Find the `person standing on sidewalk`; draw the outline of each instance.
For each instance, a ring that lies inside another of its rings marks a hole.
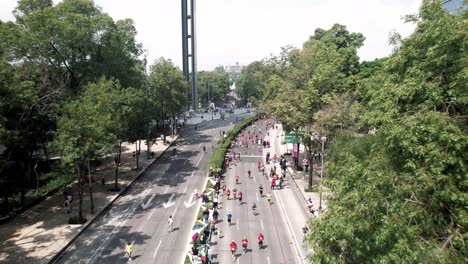
[[[69,214],[71,213],[71,208],[70,203],[68,199],[67,198],[64,202],[64,206],[66,210],[66,213]]]

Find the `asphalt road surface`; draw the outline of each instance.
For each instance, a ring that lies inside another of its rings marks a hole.
[[[282,190],[271,190],[271,178],[262,174],[257,167],[258,160],[265,164],[266,151],[270,152],[272,157],[277,152],[279,157],[280,140],[279,133],[273,129],[266,134],[266,127],[264,123],[255,125],[255,132],[253,126],[246,129],[245,134],[257,132],[261,129],[263,133],[258,136],[270,140],[272,146],[266,149],[250,142],[248,148],[235,146],[234,151],[241,154],[241,159],[234,162],[227,171],[225,179],[227,189],[231,189],[231,197],[229,201],[226,196],[221,196],[221,207],[220,214],[222,220],[218,225],[222,231],[221,238],[213,237],[212,253],[215,257],[213,262],[220,263],[252,263],[259,264],[296,263],[300,264],[307,263],[303,246],[303,236],[301,230],[308,217],[304,203],[304,199],[290,177],[284,182]],[[234,187],[243,193],[243,199],[241,204],[232,198],[232,191]],[[238,246],[236,257],[232,258],[229,245],[233,239]],[[247,253],[242,253],[241,240],[245,235],[249,241]],[[260,231],[265,235],[264,245],[262,249],[258,248],[257,238]],[[227,225],[226,215],[229,210],[232,214],[232,226]],[[271,163],[266,166],[268,171],[273,165],[277,167],[276,173],[280,174],[279,163]],[[266,193],[271,193],[273,197],[271,206],[267,201]],[[260,196],[259,189],[260,184],[264,189],[263,196]],[[254,214],[252,207],[253,202],[258,206]],[[235,182],[235,175],[240,176],[239,184]],[[248,169],[252,172],[252,177],[248,178]]]
[[[236,117],[231,117],[224,121],[219,120],[199,124],[197,131],[192,128],[183,132],[173,147],[148,169],[146,173],[75,241],[60,257],[55,263],[128,263],[124,255],[124,246],[127,241],[133,243],[133,263],[183,263],[185,258],[200,200],[194,201],[192,193],[195,188],[202,190],[207,178],[207,163],[211,153],[211,147],[218,140],[220,130],[227,130],[234,125]],[[256,133],[260,127],[263,132],[260,136],[270,140],[272,144],[271,148],[264,149],[250,143],[248,148],[234,147],[234,151],[241,153],[241,160],[236,160],[227,171],[225,181],[229,189],[236,188],[244,194],[242,205],[239,201],[220,196],[220,220],[217,226],[221,229],[221,237],[212,237],[213,263],[256,263],[260,264],[293,263],[305,263],[301,229],[307,217],[299,192],[290,178],[284,184],[282,190],[270,190],[271,179],[262,175],[257,168],[257,161],[264,162],[265,152],[279,153],[280,144],[277,130],[270,130],[267,137],[265,125],[256,124]],[[233,239],[239,246],[236,257],[232,259],[229,244]],[[242,254],[241,239],[245,235],[249,240],[248,253]],[[260,231],[265,237],[263,249],[258,248],[257,237]],[[233,214],[232,226],[228,225],[225,216],[228,210]],[[168,232],[169,226],[167,222],[169,215],[173,215],[173,232]],[[266,199],[266,195],[269,191],[273,196],[273,202],[270,206]],[[260,184],[264,187],[264,196],[260,196],[258,188]],[[277,166],[277,172],[281,172],[278,163],[271,163],[266,167]],[[254,215],[251,206],[254,201],[258,205]],[[245,133],[254,133],[254,127],[249,127]],[[236,174],[240,176],[239,184],[234,183]],[[207,146],[207,152],[203,154],[202,145]],[[253,173],[251,179],[247,175],[248,169]],[[236,116],[239,122],[246,116]],[[176,157],[172,152],[173,148],[177,148]]]
[[[250,114],[233,117],[227,117],[225,121],[217,120],[199,124],[197,131],[192,127],[182,132],[181,136],[176,140],[175,146],[170,149],[156,162],[152,165],[142,177],[102,215],[82,233],[78,239],[59,257],[56,263],[127,263],[128,261],[124,256],[124,246],[127,241],[133,243],[133,263],[183,263],[187,252],[187,247],[200,200],[193,201],[192,194],[195,188],[201,190],[206,180],[208,160],[211,154],[211,145],[215,144],[221,130],[227,130],[233,126],[237,118],[238,122]],[[168,219],[171,214],[174,220],[172,232],[168,232]],[[202,149],[203,143],[208,148],[205,154]],[[177,155],[173,156],[172,148],[177,148]]]

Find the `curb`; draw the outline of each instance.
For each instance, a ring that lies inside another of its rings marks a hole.
[[[133,186],[136,181],[145,174],[149,167],[151,166],[162,157],[165,153],[175,142],[179,137],[178,135],[177,138],[170,143],[167,148],[162,151],[160,155],[159,155],[145,168],[139,172],[135,178],[124,188],[98,213],[84,225],[72,239],[47,262],[47,264],[52,264],[56,262],[62,255],[75,241],[97,218],[102,215],[104,211],[105,211],[119,198],[128,191],[129,188]]]
[[[300,192],[304,199],[304,201],[308,202],[307,201],[307,199],[305,195],[298,185],[295,178],[291,175],[293,175],[293,171],[292,168],[288,167],[287,169],[297,188]]]
[[[190,253],[190,243],[192,239],[192,234],[193,230],[191,230],[190,234],[189,232],[188,242],[186,243],[186,247],[185,252],[186,252],[185,256],[187,256],[188,256],[192,264],[193,262]],[[193,222],[195,224],[197,220],[198,214],[202,205],[201,201],[197,201],[198,205],[197,208]],[[203,190],[201,191],[202,193],[205,192],[207,184],[209,180],[209,171],[208,173],[203,186],[204,186]],[[185,262],[186,257],[184,257],[182,263],[186,263]]]

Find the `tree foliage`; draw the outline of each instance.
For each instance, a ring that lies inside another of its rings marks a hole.
[[[36,183],[42,171],[34,173],[33,169],[42,161],[48,161],[50,153],[57,154],[51,146],[56,146],[64,153],[62,163],[76,167],[91,158],[98,158],[113,153],[118,156],[120,143],[125,140],[133,141],[144,138],[150,140],[152,124],[164,119],[160,114],[161,104],[171,114],[181,109],[186,100],[180,96],[180,75],[171,75],[164,89],[151,100],[146,96],[147,84],[142,62],[138,58],[143,48],[135,39],[136,31],[133,21],[129,19],[115,21],[91,0],[65,0],[55,4],[50,0],[20,0],[14,12],[15,22],[0,22],[0,145],[3,153],[0,157],[0,183],[9,187],[1,194],[0,207],[9,200],[3,196],[15,195],[20,191],[23,199],[29,189],[38,187]],[[49,144],[53,142],[64,142],[63,146]],[[62,139],[55,136],[67,137],[67,143]],[[115,95],[114,90],[118,90],[120,95]],[[171,90],[172,84],[177,89]]]
[[[198,77],[199,97],[203,105],[207,105],[208,101],[214,102],[223,100],[225,96],[229,93],[230,87],[230,83],[229,74],[221,67],[211,71],[203,71],[198,73]]]
[[[260,84],[263,106],[275,115],[288,130],[302,130],[307,134],[313,132],[328,136],[328,151],[324,184],[327,190],[328,209],[318,218],[312,220],[308,241],[314,252],[309,257],[312,263],[464,263],[468,261],[466,240],[467,232],[468,185],[465,154],[468,149],[466,107],[467,101],[467,61],[466,50],[467,42],[466,11],[457,15],[448,14],[437,1],[423,1],[419,14],[407,16],[406,20],[417,24],[416,30],[406,39],[392,37],[391,42],[397,45],[391,57],[360,63],[356,51],[363,43],[364,38],[361,34],[348,32],[345,26],[336,24],[329,30],[317,29],[300,49],[289,50],[286,63],[276,63],[276,68],[282,67],[282,71],[264,75]]]

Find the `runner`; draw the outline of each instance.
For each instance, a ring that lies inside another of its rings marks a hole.
[[[254,215],[255,215],[255,211],[257,207],[255,203],[255,201],[252,206],[252,210]]]
[[[240,183],[238,182],[239,180],[239,176],[236,176],[235,179],[236,180],[236,184]]]
[[[247,252],[248,243],[248,239],[244,236],[242,239],[243,254]]]
[[[263,247],[263,245],[264,235],[260,232],[258,236],[258,241],[259,249],[262,249]]]
[[[242,204],[242,200],[243,196],[242,192],[239,192],[238,195],[239,205]]]
[[[231,225],[232,215],[229,211],[226,215],[228,224],[229,224],[229,227]]]
[[[223,195],[224,195],[227,187],[226,184],[224,184],[222,185]]]
[[[229,201],[230,197],[231,191],[228,189],[226,193],[227,194],[227,198]]]
[[[171,214],[168,219],[169,229],[168,227],[168,232],[171,232],[172,231],[173,219]]]
[[[125,253],[124,257],[128,257],[128,258],[131,262],[132,258],[132,248],[133,244],[129,242],[127,242],[127,244],[125,246]]]
[[[248,170],[248,177],[251,178],[251,172],[252,171]]]
[[[260,196],[263,197],[263,187],[261,184],[259,187]]]
[[[235,187],[233,190],[233,199],[236,199],[237,195],[237,190]]]
[[[234,241],[233,239],[232,242],[230,244],[230,248],[232,255],[233,260],[235,260],[236,259],[236,255],[237,245]]]
[[[270,205],[271,205],[272,197],[271,193],[268,193],[267,196],[267,200]]]

